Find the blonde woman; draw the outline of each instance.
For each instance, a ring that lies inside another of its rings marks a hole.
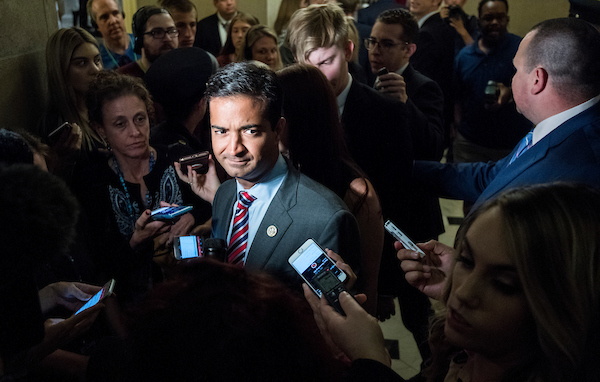
[[[250,29],[246,35],[246,40],[243,53],[246,60],[254,60],[262,62],[269,66],[274,71],[281,69],[283,67],[277,43],[277,36],[271,28],[263,25],[255,25]]]

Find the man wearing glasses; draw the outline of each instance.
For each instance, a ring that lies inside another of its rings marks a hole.
[[[437,83],[415,70],[409,62],[410,57],[415,53],[419,29],[416,21],[410,13],[403,9],[394,9],[385,11],[379,15],[374,25],[369,38],[364,41],[365,46],[369,52],[369,59],[371,70],[376,75],[384,68],[388,73],[378,75],[375,80],[374,88],[385,95],[397,99],[406,105],[411,123],[416,126],[416,132],[422,135],[417,141],[423,143],[424,147],[419,148],[415,147],[415,155],[416,159],[440,160],[443,154],[444,144],[443,110],[444,100],[442,92]]]
[[[160,56],[177,48],[179,33],[172,18],[167,10],[152,5],[142,7],[134,14],[132,25],[135,45],[134,50],[136,54],[141,55],[140,59],[118,69],[119,72],[141,78],[143,78],[150,65]]]

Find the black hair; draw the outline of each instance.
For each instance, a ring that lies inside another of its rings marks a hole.
[[[263,104],[265,118],[271,123],[271,129],[274,130],[281,116],[282,104],[282,90],[278,79],[275,73],[269,69],[257,65],[251,62],[243,62],[229,64],[218,71],[210,78],[207,85],[206,96],[208,104],[215,98],[239,96],[248,96]]]
[[[409,11],[399,8],[395,9],[390,9],[383,12],[379,15],[376,21],[379,21],[385,24],[397,24],[402,26],[403,32],[403,41],[413,44],[417,42],[419,31],[418,23],[414,17]]]
[[[600,32],[588,22],[575,18],[560,18],[543,21],[532,28],[533,35],[525,53],[525,69],[528,74],[539,64],[548,72],[553,87],[563,98],[578,102],[592,98],[600,93]]]

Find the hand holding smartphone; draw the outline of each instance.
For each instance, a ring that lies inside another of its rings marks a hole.
[[[111,279],[110,281],[105,284],[101,290],[97,293],[89,300],[78,310],[73,314],[76,315],[89,308],[95,305],[106,298],[112,295],[115,283],[115,279]]]
[[[209,167],[209,151],[204,151],[202,152],[183,157],[179,159],[179,162],[183,172],[187,174],[187,166],[191,166],[193,170],[200,174],[207,174]]]
[[[420,257],[423,258],[425,257],[425,253],[417,246],[414,243],[411,239],[394,224],[391,220],[387,220],[384,225],[385,229],[398,241],[402,243],[405,248],[419,253]]]
[[[150,218],[155,221],[173,222],[177,219],[182,215],[192,210],[194,208],[191,206],[174,206],[172,207],[162,207],[152,211]]]
[[[69,122],[65,122],[48,134],[47,139],[48,137],[48,142],[53,145],[57,143],[63,132],[67,131],[71,131],[73,127]]]
[[[334,261],[328,257],[325,251],[312,239],[308,239],[301,247],[292,254],[288,260],[290,264],[318,297],[325,297],[328,302],[335,310],[344,316],[344,313],[339,302],[339,296],[343,291],[347,291],[343,283],[348,276],[336,266]]]

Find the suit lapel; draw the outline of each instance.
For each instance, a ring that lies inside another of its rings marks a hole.
[[[297,191],[300,174],[288,164],[288,174],[269,206],[265,215],[262,220],[248,253],[246,265],[255,268],[262,269],[269,260],[283,237],[291,225],[293,221],[288,212],[297,202]]]
[[[521,157],[510,165],[507,165],[509,160],[513,156],[516,149],[508,156],[496,164],[505,166],[488,186],[478,200],[487,200],[495,196],[505,189],[519,176],[525,171],[534,166],[541,160],[547,156],[549,151],[559,145],[575,132],[593,122],[597,117],[600,110],[600,103],[566,121],[538,142],[530,149],[523,153]],[[553,163],[548,166],[557,165],[557,163]]]

